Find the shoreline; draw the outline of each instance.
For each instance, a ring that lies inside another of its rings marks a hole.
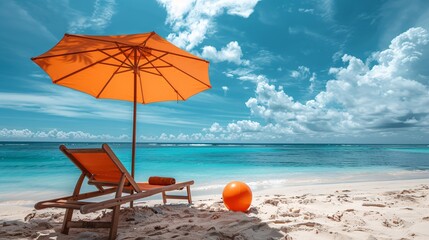
[[[222,181],[218,179],[208,182],[207,178],[202,183],[194,179],[195,183],[192,187],[193,197],[203,197],[214,195],[221,195],[224,187],[229,181],[241,181],[246,183],[251,188],[253,192],[268,191],[271,189],[279,189],[280,193],[282,189],[297,188],[304,188],[308,186],[317,186],[341,184],[358,184],[370,182],[407,181],[420,180],[429,179],[429,170],[411,170],[381,169],[377,171],[372,170],[370,171],[358,170],[340,172],[340,171],[329,172],[329,171],[304,172],[284,173],[289,178],[285,178],[274,174],[263,177],[259,176],[255,179],[232,178],[228,180]],[[50,198],[54,198],[65,195],[69,195],[73,189],[73,181],[70,181],[66,187],[60,189],[54,188],[47,190],[42,190],[37,188],[29,189],[20,189],[11,196],[10,193],[0,189],[0,204],[4,204],[7,202],[28,202],[33,203]],[[84,184],[81,191],[93,191],[95,187]],[[147,199],[158,199],[158,197],[151,197]]]
[[[215,239],[220,236],[228,237],[238,233],[245,239],[396,239],[429,239],[429,230],[426,226],[429,222],[429,178],[420,179],[320,184],[253,190],[253,203],[246,214],[227,211],[219,194],[214,195],[194,196],[193,203],[190,207],[182,202],[171,201],[168,205],[163,205],[160,196],[155,200],[146,200],[137,203],[134,209],[122,208],[118,239],[154,235],[146,239],[168,239],[176,235],[178,239]],[[0,238],[24,238],[34,236],[45,236],[72,239],[79,237],[91,239],[107,236],[108,232],[106,229],[91,230],[87,229],[73,229],[68,236],[59,234],[64,210],[58,209],[49,209],[34,211],[32,207],[26,206],[28,202],[11,202],[0,204],[0,223],[4,226],[0,234]],[[85,215],[75,214],[81,219],[105,218],[108,213],[97,212]],[[34,214],[27,222],[23,219]],[[190,229],[184,231],[185,227]],[[161,230],[156,226],[161,226]]]

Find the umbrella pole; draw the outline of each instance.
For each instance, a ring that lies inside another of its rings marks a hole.
[[[136,105],[136,101],[134,101],[133,121],[133,135],[132,152],[132,164],[131,168],[132,168],[131,174],[134,179],[135,171],[135,157],[136,139]]]
[[[137,53],[136,49],[134,49],[135,53],[134,54],[134,92],[133,111],[133,125],[132,154],[132,158],[131,175],[134,180],[135,174],[135,161],[136,141],[136,122],[137,102],[137,70],[138,72],[137,65]],[[132,209],[133,205],[133,201],[130,202],[130,206]],[[131,194],[133,194],[133,192],[131,189]]]
[[[133,135],[132,152],[132,164],[131,168],[132,168],[131,174],[133,179],[134,179],[135,167],[135,157],[136,139],[136,110],[137,106],[136,103],[136,99],[134,99],[134,103],[133,120]],[[132,209],[133,205],[133,201],[130,202],[130,206]],[[133,190],[131,190],[131,194],[133,194]]]

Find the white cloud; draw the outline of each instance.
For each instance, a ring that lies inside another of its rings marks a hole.
[[[317,77],[317,74],[313,72],[312,75],[309,80],[310,82],[310,84],[309,89],[312,94],[314,91],[315,86]]]
[[[156,141],[171,142],[177,142],[175,141],[184,142],[190,142],[209,141],[214,141],[219,140],[219,137],[217,137],[213,134],[210,133],[202,134],[203,133],[186,134],[181,133],[177,135],[163,133],[158,137],[154,138],[158,140]]]
[[[90,17],[77,14],[74,18],[69,24],[69,29],[67,30],[71,33],[77,33],[85,31],[87,29],[94,30],[98,32],[102,31],[109,25],[112,18],[115,13],[115,0],[95,0],[93,7],[94,9]]]
[[[232,78],[234,77],[234,75],[228,72],[224,72],[224,73],[227,77]]]
[[[273,54],[272,52],[265,50],[259,50],[256,55],[252,57],[252,60],[242,60],[240,57],[241,64],[239,68],[233,69],[228,69],[227,71],[223,72],[227,77],[231,78],[235,78],[244,81],[250,81],[255,82],[268,80],[264,75],[254,73],[264,68],[265,66],[270,68],[278,62],[284,61],[284,58],[282,56]],[[281,67],[278,67],[277,70],[282,71]],[[257,48],[256,46],[252,48]]]
[[[300,8],[297,10],[300,12],[313,14],[314,13],[314,9],[310,9]]]
[[[51,84],[39,84],[33,87],[34,91],[31,93],[0,92],[0,108],[11,109],[16,111],[33,112],[63,117],[85,119],[103,119],[122,120],[129,121],[132,116],[132,108],[130,103],[121,101],[104,100],[98,99],[83,93]],[[138,111],[137,121],[151,124],[155,123],[161,125],[169,126],[186,125],[197,125],[198,123],[190,121],[188,117],[180,118],[180,116],[187,116],[187,112],[172,108],[147,105],[142,111]],[[220,99],[222,97],[205,99],[203,94],[200,99],[200,102]],[[198,95],[194,97],[198,102]]]
[[[310,82],[309,89],[310,93],[313,93],[314,91],[315,86],[317,77],[317,75],[315,72],[311,72],[309,68],[304,66],[300,66],[296,69],[298,70],[293,70],[290,72],[290,76],[293,78],[303,80],[307,80]]]
[[[268,80],[265,75],[259,74],[254,74],[252,69],[248,68],[240,68],[233,70],[229,70],[223,73],[227,76],[231,78],[236,78],[243,81],[250,81],[256,83],[262,81],[268,81]]]
[[[429,102],[428,75],[422,76],[419,71],[421,62],[429,53],[428,47],[429,37],[428,32],[421,28],[413,28],[393,39],[388,49],[373,54],[371,60],[376,62],[371,68],[361,60],[352,56],[344,55],[342,59],[348,66],[337,68],[331,68],[330,72],[336,78],[327,82],[325,91],[318,94],[314,99],[303,104],[296,101],[282,90],[278,90],[267,82],[258,82],[255,98],[249,99],[246,104],[254,115],[293,129],[295,133],[310,132],[337,132],[344,133],[358,131],[373,130],[388,131],[392,128],[419,127],[429,126],[429,110],[427,106]]]
[[[287,129],[276,124],[268,124],[263,126],[258,122],[247,120],[243,120],[227,124],[225,128],[216,122],[208,129],[203,129],[204,133],[182,134],[177,135],[163,133],[158,137],[155,138],[160,141],[170,142],[175,141],[200,142],[214,142],[237,141],[249,141],[266,140],[275,141],[281,139],[286,134],[291,134],[292,132]]]
[[[175,44],[180,47],[190,50],[202,43],[206,36],[206,34],[215,32],[215,18],[225,13],[229,15],[234,15],[247,18],[252,14],[254,8],[259,0],[240,1],[218,0],[189,0],[185,1],[165,0],[157,0],[167,11],[167,18],[166,22],[172,26],[173,32],[167,38]]]
[[[226,86],[222,86],[222,90],[224,91],[224,95],[226,95],[229,90],[230,89]]]
[[[261,130],[261,126],[259,122],[252,121],[248,120],[243,120],[233,123],[229,123],[227,126],[227,132],[231,133],[250,132],[257,132]]]
[[[241,48],[238,43],[239,42],[233,41],[229,43],[228,43],[226,47],[223,47],[219,52],[215,47],[211,46],[204,46],[203,49],[201,56],[204,58],[208,59],[215,62],[221,62],[225,61],[237,64],[238,65],[248,65],[250,61],[242,59],[243,54]]]
[[[128,140],[130,139],[127,135],[113,136],[107,134],[95,135],[90,133],[79,131],[71,131],[67,132],[55,129],[47,131],[40,131],[34,132],[28,129],[8,129],[4,128],[0,130],[0,139],[21,140],[74,140],[97,141],[101,140],[118,141]]]
[[[209,130],[204,130],[211,132],[210,138],[214,141],[228,141],[232,140],[243,141],[273,141],[289,139],[313,139],[329,141],[336,139],[364,139],[370,136],[374,139],[378,138],[384,141],[392,141],[393,136],[403,141],[404,139],[422,141],[429,136],[429,76],[427,68],[429,53],[429,32],[422,28],[412,28],[393,39],[387,49],[372,54],[370,58],[363,60],[346,54],[341,58],[346,66],[329,69],[334,78],[326,82],[326,90],[319,93],[315,98],[304,103],[296,101],[281,88],[271,84],[265,76],[261,75],[260,80],[253,80],[257,85],[255,95],[245,103],[254,117],[263,119],[268,123],[264,126],[258,121],[249,120],[235,121],[223,126],[217,123],[213,124]],[[240,73],[244,78],[253,74],[245,71],[230,73],[234,75]],[[315,82],[317,75],[309,75],[311,84]],[[209,141],[203,135],[199,135],[201,141]],[[306,69],[302,68],[304,73],[310,73]]]
[[[267,80],[266,76],[262,75],[250,74],[246,74],[248,75],[244,75],[238,76],[239,81],[240,80],[247,81],[251,81],[256,83],[258,82],[262,82]]]
[[[216,122],[212,124],[212,126],[208,129],[203,129],[203,131],[208,131],[211,133],[230,133],[228,134],[234,133],[253,132],[257,132],[261,130],[261,126],[259,122],[257,122],[249,120],[240,120],[242,121],[238,121],[231,123],[227,124],[227,125],[224,129],[220,124]]]
[[[34,133],[28,129],[10,129],[2,128],[4,129],[0,130],[0,137],[5,138],[27,138],[31,137]]]
[[[295,70],[291,71],[290,76],[293,78],[298,78],[302,79],[307,78],[310,76],[310,69],[307,67],[303,66],[299,66],[297,70]]]
[[[221,127],[219,123],[215,122],[215,124],[214,122],[210,128],[209,127],[209,132],[214,133],[223,132],[223,128]]]
[[[0,92],[0,108],[6,108],[21,111],[45,113],[51,115],[67,117],[86,118],[99,118],[120,119],[124,120],[130,118],[129,110],[122,110],[119,108],[112,108],[112,103],[98,104],[95,103],[96,99],[78,92],[63,90],[65,91],[51,92],[50,91],[37,93],[14,93]]]

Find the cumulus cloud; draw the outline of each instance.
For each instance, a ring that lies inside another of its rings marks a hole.
[[[159,136],[159,140],[164,141],[224,141],[241,140],[246,139],[248,140],[253,138],[255,134],[265,134],[263,128],[259,122],[248,120],[235,121],[237,122],[229,123],[226,127],[222,127],[219,123],[216,122],[211,125],[210,128],[205,128],[202,133],[184,134],[182,133],[178,135],[168,134],[164,133]]]
[[[215,47],[211,46],[207,46],[203,47],[203,50],[201,55],[202,57],[210,60],[216,62],[221,62],[225,61],[237,64],[238,65],[246,65],[250,64],[248,60],[243,60],[242,58],[243,54],[241,48],[238,43],[239,42],[234,41],[229,43],[228,42],[227,46],[218,51]]]
[[[309,89],[310,93],[313,93],[314,91],[315,86],[317,77],[317,75],[315,72],[311,72],[309,68],[304,66],[300,66],[296,69],[298,70],[293,70],[290,72],[290,76],[295,79],[306,80],[308,79],[309,83],[310,81]]]
[[[222,127],[219,123],[215,123],[209,128],[203,129],[202,133],[184,134],[182,133],[176,136],[177,135],[163,133],[157,138],[161,141],[171,142],[172,141],[210,142],[239,141],[271,140],[275,141],[287,134],[291,134],[291,131],[277,124],[269,124],[262,126],[259,122],[248,120],[242,120],[229,123],[226,127]]]
[[[115,0],[95,0],[93,7],[94,9],[91,16],[84,16],[78,13],[70,23],[69,22],[69,27],[68,31],[72,33],[82,32],[88,29],[93,30],[100,32],[106,28],[110,23],[111,19],[115,13]]]
[[[215,124],[214,122],[210,128],[209,127],[209,132],[214,133],[223,132],[223,128],[221,127],[219,123],[215,122]]]
[[[167,18],[166,22],[171,26],[174,32],[168,35],[167,39],[171,41],[178,46],[190,50],[202,43],[208,33],[213,33],[215,30],[215,24],[214,19],[219,16],[225,13],[229,15],[234,15],[247,18],[253,13],[253,9],[260,0],[239,1],[217,0],[186,0],[182,1],[168,0],[158,0],[158,3],[166,9],[167,13]]]
[[[0,139],[21,140],[74,140],[97,141],[101,140],[116,141],[123,141],[131,139],[127,135],[113,136],[106,134],[96,135],[89,133],[81,131],[71,131],[67,132],[55,129],[47,131],[38,131],[34,132],[28,129],[8,129],[4,128],[0,130]]]
[[[412,28],[393,39],[388,49],[374,53],[367,63],[355,57],[345,54],[342,59],[346,66],[338,68],[331,68],[330,73],[336,78],[327,82],[325,91],[321,92],[313,99],[304,104],[296,101],[282,90],[266,82],[257,82],[256,97],[249,99],[246,104],[253,114],[291,129],[295,132],[337,132],[346,133],[352,131],[363,131],[367,129],[371,129],[388,131],[392,128],[419,127],[429,126],[429,110],[427,106],[429,102],[428,76],[421,74],[424,70],[421,65],[429,54],[428,46],[429,38],[428,32],[422,28]]]
[[[226,128],[222,127],[218,122],[213,123],[211,127],[207,129],[202,130],[207,132],[207,131],[211,133],[231,133],[252,132],[257,132],[261,130],[261,126],[259,122],[257,122],[249,120],[240,120],[242,121],[238,121],[231,123],[227,124]]]
[[[234,123],[229,123],[227,126],[227,132],[237,133],[244,132],[256,132],[260,131],[261,127],[260,123],[258,122],[253,121],[249,120],[241,120],[243,121],[238,121]]]
[[[157,141],[172,142],[177,142],[175,141],[184,142],[189,142],[208,141],[215,141],[220,139],[214,135],[210,133],[202,134],[203,133],[185,134],[181,133],[177,135],[162,133],[157,139],[159,140]]]
[[[405,129],[409,132],[418,132],[428,137],[429,115],[429,77],[427,65],[429,54],[429,32],[422,28],[412,28],[393,39],[387,49],[373,53],[368,59],[363,60],[353,56],[345,54],[342,58],[344,66],[330,69],[329,73],[334,77],[326,83],[325,90],[317,94],[314,99],[302,103],[289,96],[282,87],[278,87],[271,83],[267,77],[262,75],[258,79],[255,74],[251,78],[256,84],[255,96],[247,100],[246,104],[254,117],[264,119],[265,126],[258,121],[247,120],[235,121],[223,126],[216,122],[209,128],[202,131],[210,134],[206,139],[204,134],[198,135],[200,140],[242,140],[240,141],[286,139],[297,136],[336,138],[344,136],[361,138],[369,135],[378,137],[391,139],[391,135],[400,134]],[[303,67],[297,70],[296,76],[306,75],[313,84],[317,75],[309,75],[310,71]],[[240,72],[229,72],[233,76],[237,75],[241,77],[252,75],[244,70]]]

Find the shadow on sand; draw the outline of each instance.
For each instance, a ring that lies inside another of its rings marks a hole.
[[[279,229],[272,228],[266,223],[262,222],[259,218],[249,216],[250,214],[226,211],[220,207],[221,203],[217,202],[210,206],[203,204],[198,204],[190,206],[178,204],[172,205],[161,205],[152,207],[140,206],[132,208],[125,208],[121,209],[117,239],[230,239],[238,240],[245,239],[280,239],[284,236]],[[0,231],[0,239],[21,239],[25,238],[38,239],[107,239],[109,230],[107,229],[71,229],[69,235],[61,234],[61,226],[64,215],[64,211],[52,210],[48,210],[41,211],[34,211],[21,221],[10,221],[1,223],[2,227]],[[92,214],[82,215],[77,213],[74,219],[98,221],[110,220],[111,216],[109,211],[104,210]],[[256,211],[254,208],[249,211]]]

